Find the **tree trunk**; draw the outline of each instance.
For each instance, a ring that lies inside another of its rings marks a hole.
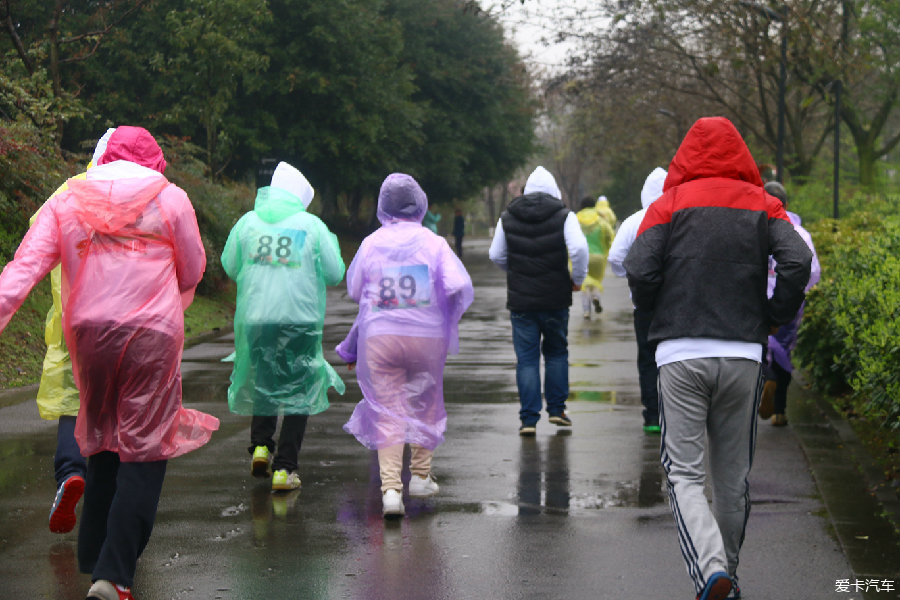
[[[14,22],[9,4],[9,0],[4,3],[6,9],[6,13],[4,21],[7,31],[19,57],[22,61],[28,73],[33,74],[35,69],[33,64],[29,57],[22,41],[16,30]]]
[[[48,25],[49,51],[49,69],[54,97],[58,99],[62,94],[60,70],[59,31],[59,21],[63,8],[64,0],[56,0],[54,10]],[[57,143],[61,143],[63,136],[63,121],[60,119],[56,119],[55,127],[57,138]]]
[[[875,185],[877,172],[874,144],[870,138],[863,141],[857,141],[856,147],[857,151],[858,161],[859,180],[861,185],[865,187],[871,187]]]
[[[486,188],[486,200],[488,211],[489,221],[491,227],[496,222],[495,214],[496,216],[495,210],[494,193],[493,186]]]

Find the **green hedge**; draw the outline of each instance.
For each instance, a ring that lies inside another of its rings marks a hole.
[[[883,212],[858,212],[841,221],[822,220],[810,227],[822,267],[822,278],[819,284],[810,292],[795,354],[798,361],[808,372],[814,388],[832,395],[847,395],[864,417],[891,429],[900,430],[900,256],[900,215],[885,216]]]
[[[70,175],[70,168],[56,149],[48,135],[28,123],[2,120],[0,124],[0,260],[4,264],[12,257],[27,229],[29,220],[41,205],[46,196],[50,193]]]

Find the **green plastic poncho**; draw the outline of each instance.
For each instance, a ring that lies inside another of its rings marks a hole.
[[[228,394],[229,408],[234,414],[272,416],[280,414],[316,414],[328,409],[327,389],[332,386],[343,395],[346,386],[323,356],[321,343],[326,303],[326,286],[341,283],[345,269],[337,239],[319,218],[306,212],[305,207],[312,198],[312,188],[299,196],[284,189],[272,186],[259,189],[254,210],[244,215],[230,232],[222,257],[222,263],[227,275],[238,283],[235,319],[235,357]]]

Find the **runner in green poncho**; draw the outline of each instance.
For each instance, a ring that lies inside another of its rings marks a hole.
[[[344,384],[322,355],[322,330],[326,305],[326,286],[341,283],[345,269],[337,239],[319,218],[305,211],[314,196],[313,188],[298,170],[283,162],[275,168],[271,185],[258,191],[254,210],[242,216],[230,233],[222,257],[222,263],[227,275],[237,282],[237,302],[235,318],[235,359],[228,395],[229,407],[234,414],[252,415],[250,452],[252,456],[251,473],[258,477],[267,477],[272,472],[272,490],[291,490],[299,487],[298,456],[308,417],[328,409],[327,390],[333,386],[341,395],[345,390]],[[274,438],[279,414],[284,415],[276,451]]]

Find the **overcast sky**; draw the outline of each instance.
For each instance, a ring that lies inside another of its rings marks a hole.
[[[551,71],[561,70],[565,67],[566,57],[583,43],[577,36],[597,24],[596,11],[592,0],[498,0],[481,0],[481,4],[485,9],[498,16],[507,33],[517,44],[523,57],[530,63],[540,68],[545,68]],[[560,42],[560,34],[569,32],[577,35]]]

